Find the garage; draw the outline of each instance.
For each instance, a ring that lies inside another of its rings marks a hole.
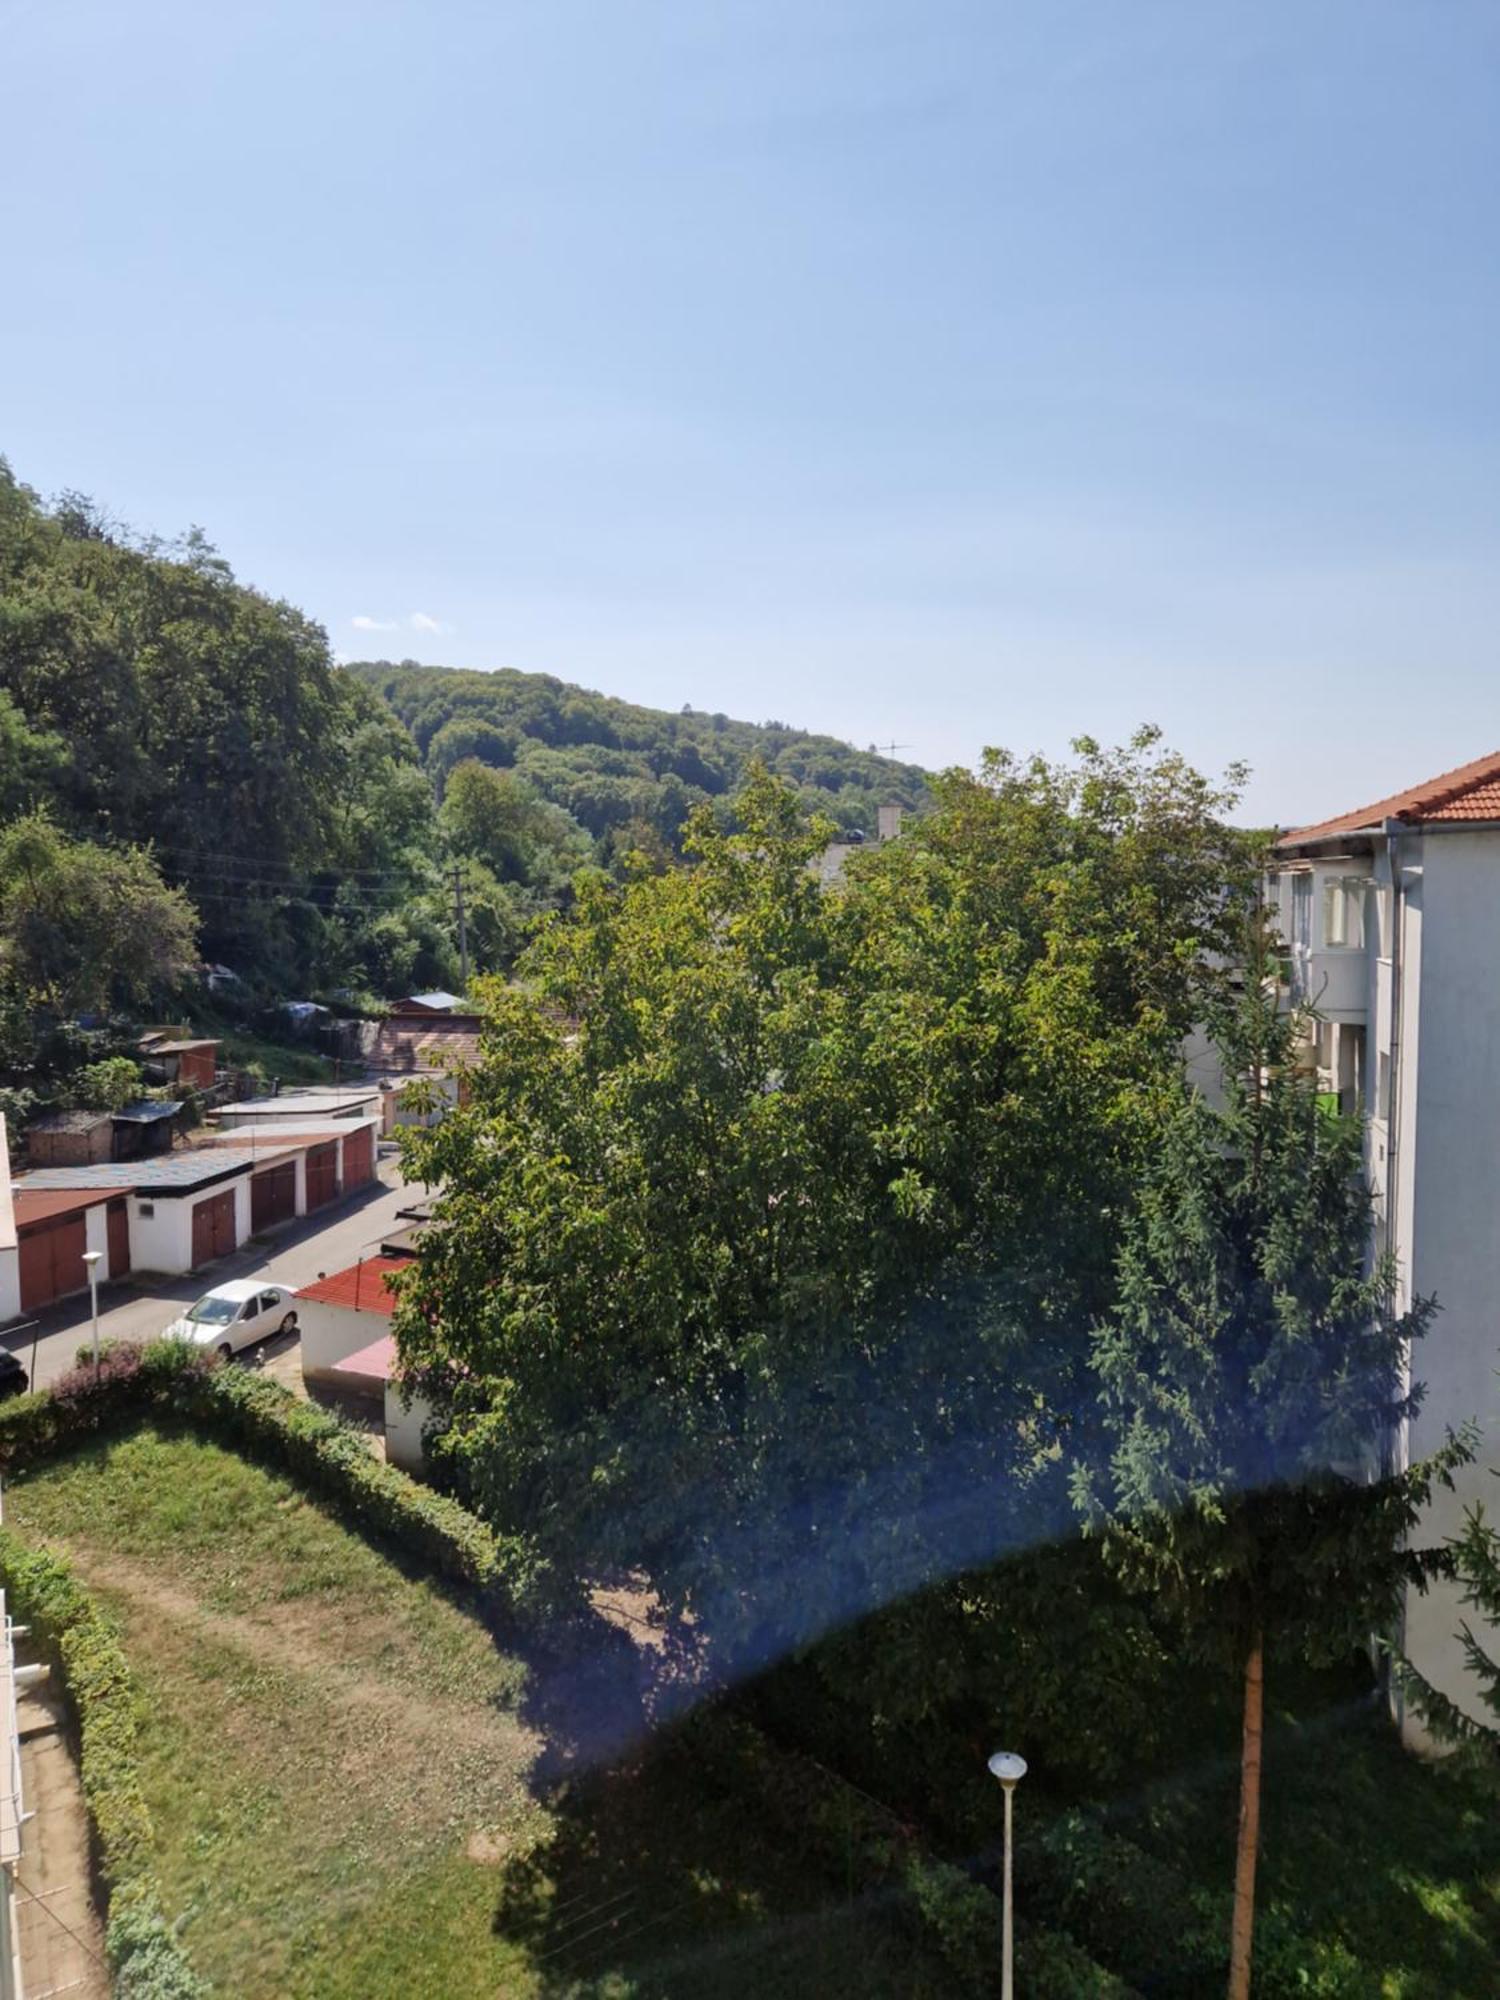
[[[111,1280],[117,1280],[130,1272],[132,1264],[127,1206],[124,1197],[116,1197],[107,1204],[107,1256],[108,1270]]]
[[[306,1208],[310,1212],[334,1200],[338,1192],[338,1174],[337,1167],[338,1141],[334,1140],[309,1148],[306,1157]]]
[[[232,1188],[195,1203],[192,1210],[192,1263],[194,1267],[229,1253],[236,1247],[235,1198]]]
[[[294,1218],[296,1210],[296,1167],[294,1161],[289,1160],[255,1174],[250,1181],[251,1215],[251,1231],[258,1232]]]
[[[88,1279],[82,1256],[87,1246],[85,1220],[82,1213],[61,1215],[18,1227],[20,1305],[23,1312],[35,1312],[62,1297],[85,1288]]]
[[[364,1126],[348,1135],[343,1141],[344,1184],[346,1192],[374,1180],[375,1171],[374,1126]]]

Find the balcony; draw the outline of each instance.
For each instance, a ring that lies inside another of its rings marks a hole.
[[[1318,949],[1294,944],[1286,949],[1289,996],[1294,1005],[1310,1007],[1325,1018],[1347,1022],[1364,1022],[1368,1011],[1369,964],[1364,948],[1335,946]]]

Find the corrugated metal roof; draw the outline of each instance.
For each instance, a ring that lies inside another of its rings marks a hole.
[[[182,1101],[164,1101],[160,1102],[142,1102],[130,1105],[113,1114],[115,1122],[138,1124],[147,1124],[174,1117],[182,1110]]]
[[[406,1010],[416,1010],[449,1013],[461,1011],[464,1003],[460,996],[444,991],[437,990],[408,996],[390,1003],[390,1013],[399,1013]]]
[[[415,1258],[382,1254],[298,1289],[299,1299],[390,1317],[396,1310],[396,1300],[386,1283],[387,1278],[411,1265]]]
[[[71,1191],[50,1191],[17,1185],[14,1190],[15,1219],[18,1227],[45,1220],[77,1213],[110,1199],[119,1189],[79,1189]]]
[[[1386,819],[1399,819],[1409,823],[1500,818],[1500,752],[1494,752],[1384,799],[1328,820],[1292,830],[1279,837],[1278,848],[1288,849],[1348,833],[1378,830]]]
[[[221,1045],[215,1039],[187,1039],[156,1041],[148,1039],[141,1045],[142,1052],[152,1057],[175,1053],[181,1054],[206,1049],[216,1049]]]

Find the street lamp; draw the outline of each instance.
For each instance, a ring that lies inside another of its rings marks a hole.
[[[96,1385],[98,1381],[100,1361],[99,1350],[98,1295],[98,1275],[97,1268],[102,1254],[98,1250],[88,1250],[83,1253],[83,1260],[87,1269],[91,1300],[93,1364]]]
[[[1003,1922],[1002,2000],[1013,2000],[1012,1835],[1013,1794],[1016,1786],[1028,1769],[1025,1759],[1013,1752],[997,1751],[988,1758],[988,1769],[1001,1783],[1004,1794]]]

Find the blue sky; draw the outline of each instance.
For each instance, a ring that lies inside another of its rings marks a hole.
[[[1058,751],[1080,730],[1116,737],[1148,718],[1209,767],[1249,758],[1253,814],[1290,821],[1340,809],[1500,745],[1500,221],[1500,5],[1113,0],[970,4],[382,0],[0,0],[5,308],[0,315],[0,448],[33,486],[90,490],[127,520],[166,532],[200,522],[246,578],[313,611],[340,652],[543,670],[642,701],[793,721],[939,763],[972,760],[987,741]]]

